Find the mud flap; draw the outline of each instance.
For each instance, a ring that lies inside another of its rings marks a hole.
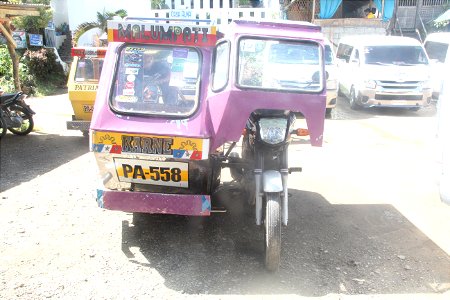
[[[271,193],[282,192],[283,190],[282,177],[280,172],[275,170],[268,170],[263,172],[263,191],[266,192]]]

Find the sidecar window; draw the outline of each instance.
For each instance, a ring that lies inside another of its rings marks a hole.
[[[230,50],[230,46],[229,42],[222,42],[216,46],[214,61],[213,72],[212,90],[216,91],[220,90],[224,88],[228,82],[229,60]]]
[[[323,61],[323,54],[318,43],[303,41],[259,39],[253,38],[242,38],[239,42],[238,81],[239,87],[262,89],[294,91],[319,92],[323,90],[323,73],[322,69]]]
[[[111,106],[117,113],[132,114],[160,115],[175,116],[190,116],[198,107],[200,63],[201,59],[200,54],[195,48],[175,46],[145,45],[137,45],[127,44],[120,49],[111,99]]]

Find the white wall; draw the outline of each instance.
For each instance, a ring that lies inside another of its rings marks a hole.
[[[67,1],[67,7],[69,18],[69,25],[71,30],[74,31],[78,26],[80,24],[84,22],[95,22],[97,19],[97,12],[107,11],[112,12],[122,9],[126,10],[129,16],[145,17],[147,13],[151,11],[151,0],[60,0],[63,1]]]
[[[55,27],[63,23],[65,23],[69,24],[69,18],[68,14],[67,1],[65,0],[51,0],[51,6],[53,14],[53,20]]]

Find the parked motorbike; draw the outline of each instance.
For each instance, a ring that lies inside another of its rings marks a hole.
[[[0,115],[0,139],[6,135],[7,129],[6,124],[2,117]]]
[[[27,95],[22,92],[14,93],[2,94],[0,97],[0,112],[2,127],[0,135],[3,136],[6,134],[6,130],[8,130],[14,134],[19,135],[27,135],[33,130],[34,126],[33,115],[35,113],[25,101]]]

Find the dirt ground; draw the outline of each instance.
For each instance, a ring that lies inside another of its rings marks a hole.
[[[305,172],[291,176],[291,201],[289,225],[283,229],[282,269],[274,274],[265,272],[262,261],[262,233],[253,223],[253,219],[242,213],[239,202],[229,201],[240,196],[234,189],[225,189],[222,198],[229,212],[206,218],[191,218],[176,216],[144,216],[99,209],[95,201],[97,182],[95,161],[88,149],[88,141],[81,133],[64,129],[72,111],[66,93],[42,99],[32,99],[28,101],[36,112],[36,131],[24,138],[9,134],[1,141],[0,200],[0,299],[13,299],[282,299],[450,299],[450,207],[439,202],[434,175],[434,160],[428,142],[433,138],[419,139],[411,132],[399,131],[404,124],[416,126],[414,130],[432,128],[432,116],[388,115],[383,118],[354,115],[345,108],[339,109],[334,120],[327,120],[324,148],[303,150],[302,142],[293,143],[292,160],[301,162]],[[350,132],[359,138],[354,140],[347,136]],[[380,155],[384,160],[373,159]],[[400,141],[395,137],[401,133]]]

